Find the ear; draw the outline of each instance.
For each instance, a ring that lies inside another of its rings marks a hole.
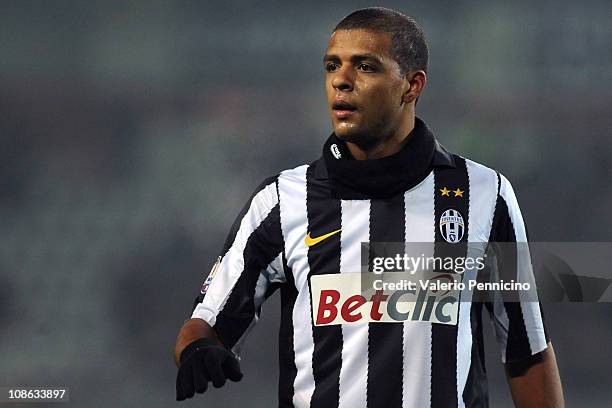
[[[414,71],[410,71],[405,74],[405,79],[406,78],[403,91],[402,100],[403,103],[410,103],[416,100],[422,92],[426,85],[427,77],[426,73],[422,70],[416,70]]]

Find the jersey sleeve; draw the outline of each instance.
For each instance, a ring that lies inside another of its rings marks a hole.
[[[495,248],[493,267],[495,278],[508,282],[513,281],[522,283],[529,282],[532,288],[528,295],[517,291],[510,297],[507,292],[494,292],[491,296],[490,301],[485,304],[490,316],[501,353],[501,361],[505,363],[523,360],[546,349],[549,338],[545,325],[543,310],[537,296],[530,253],[529,253],[527,232],[515,194],[509,181],[502,175],[498,173],[498,191],[489,241],[489,245]]]
[[[283,241],[280,223],[279,201],[277,190],[277,177],[272,177],[264,181],[255,191],[234,222],[219,256],[194,303],[194,308],[191,317],[205,320],[216,332],[223,344],[239,356],[241,345],[245,337],[259,319],[262,304],[285,280],[282,261]]]

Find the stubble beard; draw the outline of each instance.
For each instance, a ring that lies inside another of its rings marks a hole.
[[[373,124],[373,126],[356,126],[352,128],[343,128],[336,132],[336,136],[343,141],[352,143],[364,150],[370,150],[389,139],[392,135],[387,126],[384,126],[384,120],[379,123]]]

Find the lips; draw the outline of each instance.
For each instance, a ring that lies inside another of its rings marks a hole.
[[[337,99],[333,102],[332,108],[336,117],[341,120],[349,118],[357,109],[355,106],[343,100]]]
[[[332,105],[333,110],[348,110],[352,111],[357,110],[355,106],[343,100],[338,100],[338,99],[334,101],[333,106]]]

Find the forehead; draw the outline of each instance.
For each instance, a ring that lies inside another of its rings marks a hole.
[[[380,32],[362,29],[352,29],[348,30],[339,30],[333,33],[329,41],[326,54],[332,54],[337,55],[342,58],[355,54],[374,54],[379,56],[384,59],[391,58],[390,54],[392,37],[390,33]]]

